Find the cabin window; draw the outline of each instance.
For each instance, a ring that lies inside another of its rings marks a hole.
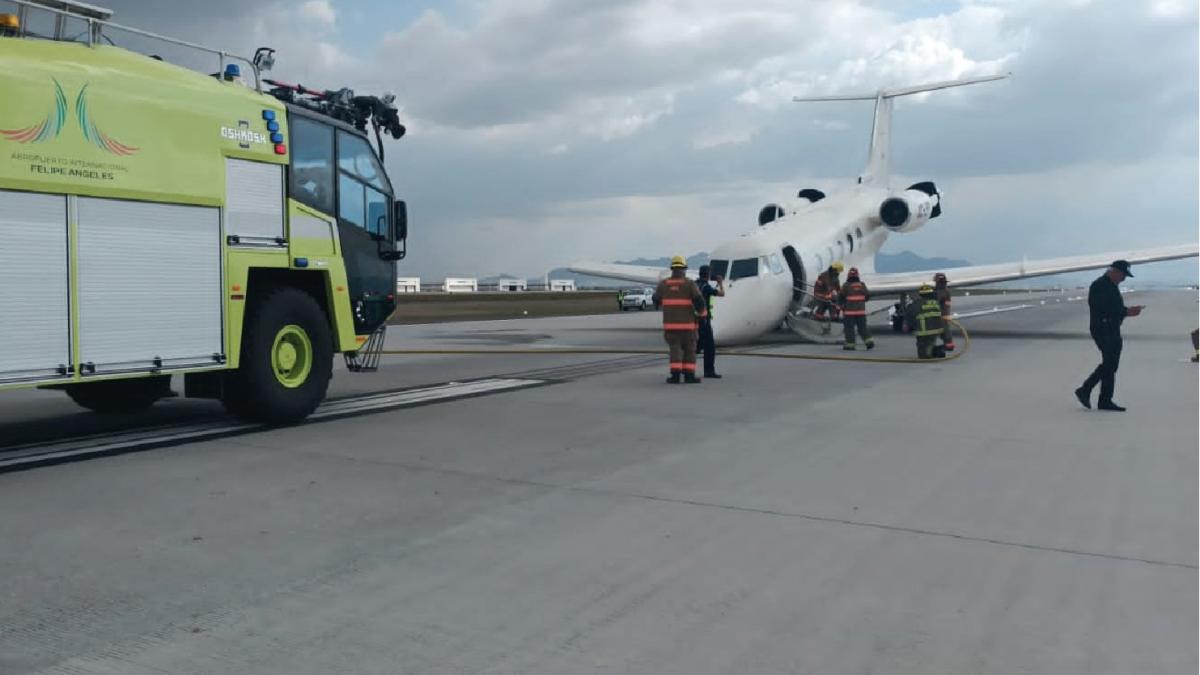
[[[748,258],[733,261],[731,269],[730,279],[735,280],[743,278],[754,277],[758,275],[759,267],[759,258]]]
[[[333,157],[333,129],[329,126],[294,115],[290,119],[291,161],[290,193],[293,198],[319,211],[329,214],[335,213],[334,203],[335,199]]]
[[[390,190],[378,161],[366,140],[339,130],[337,151],[338,165],[338,189],[339,201],[338,216],[342,222],[353,225],[384,239],[389,237],[389,205],[391,200],[384,192]]]

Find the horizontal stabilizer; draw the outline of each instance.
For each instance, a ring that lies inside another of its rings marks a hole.
[[[945,81],[892,89],[883,89],[870,93],[805,97],[794,97],[793,101],[800,102],[867,100],[886,99],[962,86],[1005,79],[1012,76],[1010,72],[1005,74]]]

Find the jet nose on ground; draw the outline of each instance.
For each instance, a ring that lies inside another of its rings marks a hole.
[[[726,283],[724,297],[714,298],[712,322],[715,340],[720,345],[734,344],[747,341],[754,337],[753,322],[746,305],[747,293],[746,282]]]

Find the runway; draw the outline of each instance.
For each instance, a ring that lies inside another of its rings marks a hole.
[[[1015,673],[1185,673],[1197,670],[1197,376],[1188,335],[1198,322],[1195,292],[1137,293],[1126,302],[1149,305],[1145,315],[1129,321],[1116,399],[1131,409],[1122,414],[1082,410],[1070,392],[1099,360],[1086,331],[1086,306],[1055,297],[955,299],[958,310],[1029,301],[1030,309],[967,320],[974,342],[966,358],[933,366],[721,358],[723,380],[675,388],[663,384],[666,357],[529,355],[385,357],[380,373],[353,376],[339,368],[321,420],[289,429],[243,428],[223,417],[214,403],[171,399],[142,415],[107,420],[80,412],[59,392],[24,392],[0,396],[0,465],[37,454],[132,442],[100,457],[0,474],[0,673]],[[660,347],[656,314],[404,326],[389,333],[389,346]],[[887,333],[876,353],[909,355],[913,340]],[[803,352],[831,348],[774,341],[761,349]]]

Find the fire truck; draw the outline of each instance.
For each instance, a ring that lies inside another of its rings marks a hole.
[[[349,89],[315,90],[265,79],[275,53],[264,47],[248,58],[113,23],[109,10],[67,0],[0,0],[0,36],[0,368],[0,389],[36,387],[64,390],[76,403],[98,412],[134,412],[174,393],[170,378],[181,375],[184,396],[219,399],[238,418],[270,424],[298,423],[321,403],[330,381],[336,352],[344,355],[350,371],[373,369],[395,301],[396,266],[406,253],[407,213],[383,167],[383,137],[405,134],[390,96],[359,96]],[[175,63],[159,53],[122,48],[123,39],[213,61],[208,71]]]

